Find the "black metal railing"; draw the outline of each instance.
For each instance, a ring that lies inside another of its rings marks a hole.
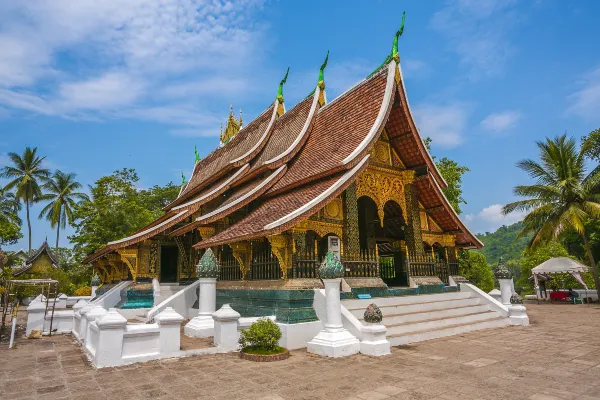
[[[414,252],[415,253],[408,253],[406,260],[407,266],[410,276],[436,276],[436,272],[435,261],[431,254]]]
[[[449,283],[449,274],[448,265],[445,260],[438,260],[435,262],[435,266],[436,274],[444,284],[448,285]]]
[[[319,270],[320,261],[318,257],[314,251],[308,250],[307,251],[295,253],[293,257],[293,266],[291,272],[292,273],[288,273],[288,278],[318,278],[319,276],[318,270]]]
[[[223,281],[236,281],[242,279],[242,274],[239,263],[231,253],[227,253],[222,255],[220,264],[221,263],[218,280]]]
[[[448,263],[448,271],[450,276],[454,276],[459,275],[459,264],[458,260],[450,260]]]
[[[274,280],[281,279],[281,268],[278,259],[273,254],[270,248],[265,248],[267,249],[253,251],[250,272],[247,276],[247,280]]]
[[[392,281],[397,278],[396,275],[396,271],[394,257],[388,256],[379,257],[379,266],[380,276],[383,280],[388,281]]]
[[[364,250],[357,254],[344,254],[341,258],[345,271],[345,277],[380,277],[377,250]]]

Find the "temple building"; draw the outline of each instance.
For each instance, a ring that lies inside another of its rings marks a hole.
[[[58,260],[57,258],[46,241],[44,241],[42,245],[35,251],[31,255],[26,258],[23,264],[20,268],[13,271],[13,275],[16,277],[23,275],[31,275],[35,277],[42,277],[46,278],[50,277],[48,273],[54,269],[58,269]]]
[[[458,250],[479,248],[483,245],[465,226],[442,191],[447,185],[422,140],[409,106],[397,47],[399,30],[389,57],[367,77],[331,101],[327,99],[325,73],[327,58],[321,67],[315,87],[309,95],[293,107],[286,107],[282,91],[288,75],[281,81],[276,96],[255,119],[245,125],[231,111],[218,148],[201,160],[197,155],[191,176],[184,183],[177,198],[164,209],[164,215],[132,235],[109,243],[84,260],[92,264],[104,282],[156,278],[161,282],[184,282],[195,278],[195,266],[205,249],[211,248],[220,260],[219,287],[259,286],[312,288],[321,286],[317,267],[328,251],[338,252],[345,269],[345,281],[351,287],[403,287],[441,283],[448,285],[458,273]]]

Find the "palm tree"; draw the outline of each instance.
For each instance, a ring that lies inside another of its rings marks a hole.
[[[72,214],[73,210],[77,207],[77,201],[88,200],[88,196],[83,193],[75,191],[83,186],[79,182],[75,181],[76,174],[72,173],[64,173],[59,170],[57,170],[50,179],[48,179],[42,187],[48,192],[40,197],[40,201],[50,201],[43,209],[39,216],[40,219],[44,217],[51,223],[51,227],[57,226],[56,244],[56,248],[58,248],[60,228],[65,228],[67,223],[71,225],[73,219]]]
[[[29,252],[31,252],[31,227],[29,211],[30,211],[30,205],[37,201],[42,194],[38,180],[44,182],[49,175],[49,171],[42,167],[42,163],[45,158],[37,156],[37,148],[32,149],[27,146],[22,156],[12,152],[8,154],[13,164],[12,166],[5,166],[0,174],[4,178],[13,179],[5,186],[5,190],[10,190],[15,189],[15,197],[25,203],[29,238]]]
[[[574,230],[580,235],[592,270],[597,290],[600,296],[600,283],[597,266],[593,257],[585,228],[586,219],[600,219],[600,173],[597,169],[586,175],[584,152],[576,146],[575,140],[562,135],[554,138],[536,142],[540,152],[541,163],[528,159],[518,162],[517,166],[526,172],[537,182],[533,185],[517,186],[513,189],[516,195],[529,198],[508,204],[502,209],[505,215],[517,210],[529,212],[523,221],[524,227],[518,237],[533,233],[528,248],[534,248],[540,244],[555,240],[563,231]]]

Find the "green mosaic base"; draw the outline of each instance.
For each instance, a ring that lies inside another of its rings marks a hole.
[[[315,321],[319,320],[313,308],[314,290],[270,290],[248,289],[218,289],[217,292],[217,310],[224,304],[229,304],[235,310],[240,313],[242,317],[258,317],[275,315],[278,322],[290,324]]]
[[[340,293],[340,300],[357,299],[359,294],[369,294],[373,297],[407,296],[442,293],[447,292],[456,292],[460,290],[455,286],[433,285],[422,285],[416,288],[398,288],[388,289],[379,287],[373,288],[352,288],[352,292],[344,292]]]
[[[153,308],[153,297],[137,297],[133,298],[129,298],[122,304],[120,308],[125,309],[149,308]]]
[[[458,292],[459,290],[458,286],[445,286],[444,288],[444,292]]]
[[[390,293],[391,292],[393,296],[407,296],[416,295],[420,294],[418,288],[397,288],[393,289],[390,289]]]
[[[129,300],[129,298],[138,297],[148,297],[153,298],[153,290],[151,289],[137,290],[139,289],[129,289],[126,291],[126,295]]]
[[[443,293],[445,285],[443,284],[437,285],[433,284],[435,285],[422,285],[418,287],[419,293],[420,294],[432,294]]]

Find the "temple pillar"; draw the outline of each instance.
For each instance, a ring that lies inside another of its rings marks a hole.
[[[343,201],[343,211],[344,219],[342,240],[343,246],[343,251],[347,254],[360,254],[359,226],[358,221],[358,206],[356,190],[356,183],[352,183],[344,192]]]
[[[282,274],[282,279],[287,279],[291,275],[292,267],[292,248],[288,234],[282,233],[284,234],[280,234],[269,236],[267,238],[271,246],[271,251],[277,258],[279,262],[280,267]]]
[[[408,251],[411,253],[420,253],[424,252],[421,226],[419,205],[418,200],[418,190],[416,186],[411,183],[404,184],[406,203],[406,226],[405,230],[406,238],[405,238]]]
[[[244,241],[246,242],[240,242],[232,243],[228,244],[232,250],[233,256],[239,263],[242,276],[242,280],[246,280],[246,276],[250,270],[250,265],[252,257],[252,252],[250,242]]]

